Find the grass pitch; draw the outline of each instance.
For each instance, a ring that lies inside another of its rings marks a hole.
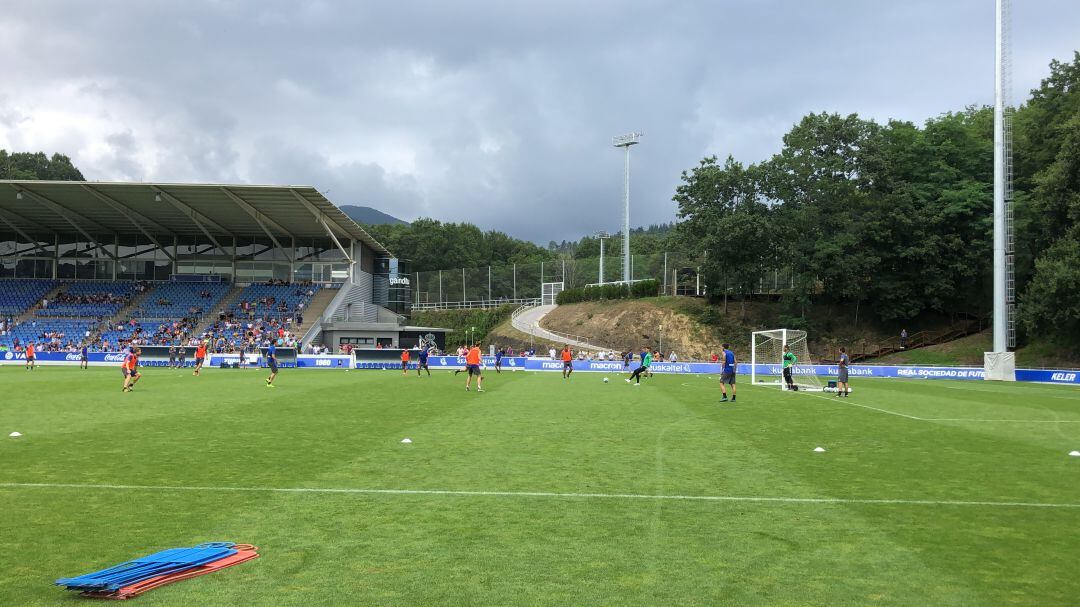
[[[485,394],[463,391],[464,377],[437,370],[431,378],[386,371],[281,371],[277,389],[264,388],[262,371],[208,370],[201,376],[149,367],[134,394],[121,394],[118,369],[0,367],[0,605],[80,604],[81,599],[51,585],[57,577],[80,574],[161,549],[221,539],[258,544],[263,557],[229,570],[163,588],[136,599],[140,605],[754,605],[1067,605],[1080,597],[1080,459],[1066,454],[1080,447],[1080,391],[1072,387],[947,381],[854,380],[855,395],[846,399],[741,385],[737,404],[720,404],[715,378],[658,375],[635,389],[614,375],[578,373],[568,382],[555,373],[488,373]]]

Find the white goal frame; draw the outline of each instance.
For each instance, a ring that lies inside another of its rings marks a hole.
[[[758,344],[765,339],[773,340],[780,339],[781,352],[783,347],[793,343],[801,343],[806,348],[807,333],[801,330],[779,329],[752,332],[751,339],[751,385],[775,386],[782,390],[786,387],[782,376],[762,375],[770,379],[759,381],[757,367],[759,363],[757,353]],[[824,391],[821,380],[816,373],[810,375],[806,374],[798,375],[793,372],[793,381],[800,390],[809,391]],[[807,347],[805,353],[795,353],[799,360],[795,367],[806,365],[813,367],[814,363]],[[782,367],[783,360],[759,361],[763,364],[775,364]]]

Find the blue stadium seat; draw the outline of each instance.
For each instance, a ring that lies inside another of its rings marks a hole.
[[[37,303],[58,284],[58,281],[43,279],[0,279],[0,315],[10,316],[14,317],[20,315]]]

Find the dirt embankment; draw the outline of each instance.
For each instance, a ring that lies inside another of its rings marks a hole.
[[[632,300],[589,302],[560,306],[545,317],[541,323],[545,328],[586,337],[591,341],[618,349],[636,349],[644,345],[670,352],[673,348],[682,360],[704,359],[720,349],[720,343],[730,342],[738,355],[748,358],[752,331],[781,328],[800,321],[808,325],[809,348],[813,360],[836,359],[839,346],[845,346],[850,354],[871,351],[881,344],[896,341],[900,328],[877,323],[864,309],[861,316],[855,307],[821,306],[811,309],[807,319],[793,319],[785,315],[782,304],[768,301],[733,302],[728,306],[710,304],[699,298],[663,297]],[[948,327],[950,319],[929,317],[906,326],[910,332]]]
[[[720,350],[721,338],[714,329],[706,326],[673,306],[658,305],[654,300],[624,300],[620,301],[589,302],[560,306],[541,320],[542,327],[565,333],[586,336],[594,343],[618,350],[637,350],[643,346],[662,349],[665,353],[674,350],[682,360],[703,359]]]

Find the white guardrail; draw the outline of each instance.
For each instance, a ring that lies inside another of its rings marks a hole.
[[[519,298],[515,299],[503,299],[444,302],[416,303],[412,304],[411,309],[416,311],[439,310],[462,309],[475,309],[496,308],[504,305],[517,304],[522,304],[526,306],[536,305],[540,302],[539,298]]]
[[[553,335],[562,339],[568,339],[572,341],[587,344],[593,349],[602,350],[609,349],[604,347],[593,344],[588,337],[570,334],[545,328],[541,329],[545,333]],[[523,313],[539,305],[541,301],[540,299],[535,299],[516,308],[511,316],[511,321],[513,326],[515,320]],[[538,336],[534,330],[540,327],[533,326],[529,326],[526,332],[533,337],[543,339],[543,336]],[[518,330],[523,330],[522,328],[515,325]]]

